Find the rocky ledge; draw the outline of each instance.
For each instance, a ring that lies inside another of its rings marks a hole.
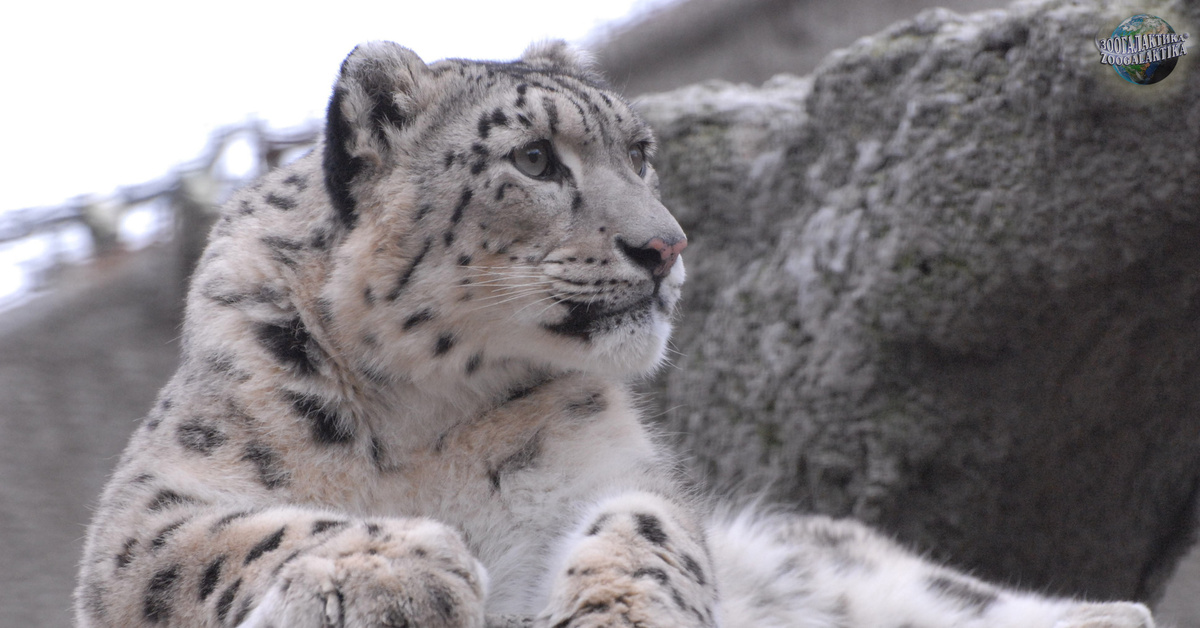
[[[772,497],[802,509],[864,518],[935,556],[994,580],[1093,598],[1154,598],[1193,537],[1200,478],[1200,80],[1192,55],[1184,56],[1171,76],[1155,86],[1132,86],[1102,64],[1093,41],[1136,12],[1162,16],[1181,33],[1200,23],[1198,6],[1152,0],[1131,6],[1054,0],[966,16],[931,10],[834,54],[806,78],[778,77],[759,87],[710,82],[641,99],[640,108],[657,129],[664,148],[658,160],[664,200],[689,233],[689,280],[671,366],[653,384],[664,429],[696,456],[696,473],[718,489],[766,489]]]

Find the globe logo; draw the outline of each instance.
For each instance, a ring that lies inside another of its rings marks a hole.
[[[1187,54],[1185,42],[1190,38],[1187,33],[1177,34],[1169,24],[1160,17],[1144,14],[1140,14],[1128,18],[1115,28],[1108,39],[1097,40],[1096,44],[1101,54],[1101,63],[1112,66],[1116,73],[1128,82],[1140,85],[1154,84],[1166,78],[1175,68],[1179,57]]]

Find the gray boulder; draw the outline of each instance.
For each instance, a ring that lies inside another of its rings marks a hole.
[[[758,490],[803,510],[864,518],[924,551],[985,577],[1041,590],[1100,598],[1153,599],[1194,537],[1200,479],[1200,81],[1193,54],[1183,57],[1171,77],[1153,86],[1130,85],[1101,63],[1093,41],[1134,13],[1158,14],[1184,33],[1200,22],[1198,7],[1154,0],[1129,8],[1054,0],[966,16],[934,9],[833,54],[809,78],[778,77],[759,87],[712,82],[643,98],[639,106],[660,134],[663,196],[689,234],[689,281],[672,364],[652,385],[665,430],[696,456],[696,474],[719,489]]]

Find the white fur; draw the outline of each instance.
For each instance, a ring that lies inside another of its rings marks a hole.
[[[546,626],[753,627],[1042,626],[1049,628],[1151,628],[1151,618],[1140,604],[1082,605],[1000,590],[921,560],[857,524],[775,514],[707,518],[708,508],[677,479],[674,457],[642,422],[629,385],[661,364],[685,274],[681,259],[662,272],[686,242],[682,230],[658,199],[654,168],[634,171],[629,147],[654,148],[651,131],[619,96],[603,89],[587,61],[560,42],[532,47],[517,66],[451,61],[428,65],[397,44],[368,43],[351,54],[335,87],[326,139],[315,151],[232,198],[196,271],[189,299],[180,369],[129,446],[101,498],[81,567],[76,609],[80,626],[363,626],[379,624],[480,627],[488,613],[535,615]],[[545,176],[520,172],[510,155],[533,142],[547,142],[558,161]]]

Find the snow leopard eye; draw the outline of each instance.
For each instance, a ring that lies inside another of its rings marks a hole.
[[[646,159],[643,144],[639,142],[634,144],[629,147],[628,152],[632,168],[637,173],[639,177],[644,177],[646,172]]]
[[[552,175],[554,171],[553,164],[552,149],[549,140],[542,139],[531,142],[521,147],[514,149],[511,158],[514,164],[522,173],[534,178],[546,178]]]

